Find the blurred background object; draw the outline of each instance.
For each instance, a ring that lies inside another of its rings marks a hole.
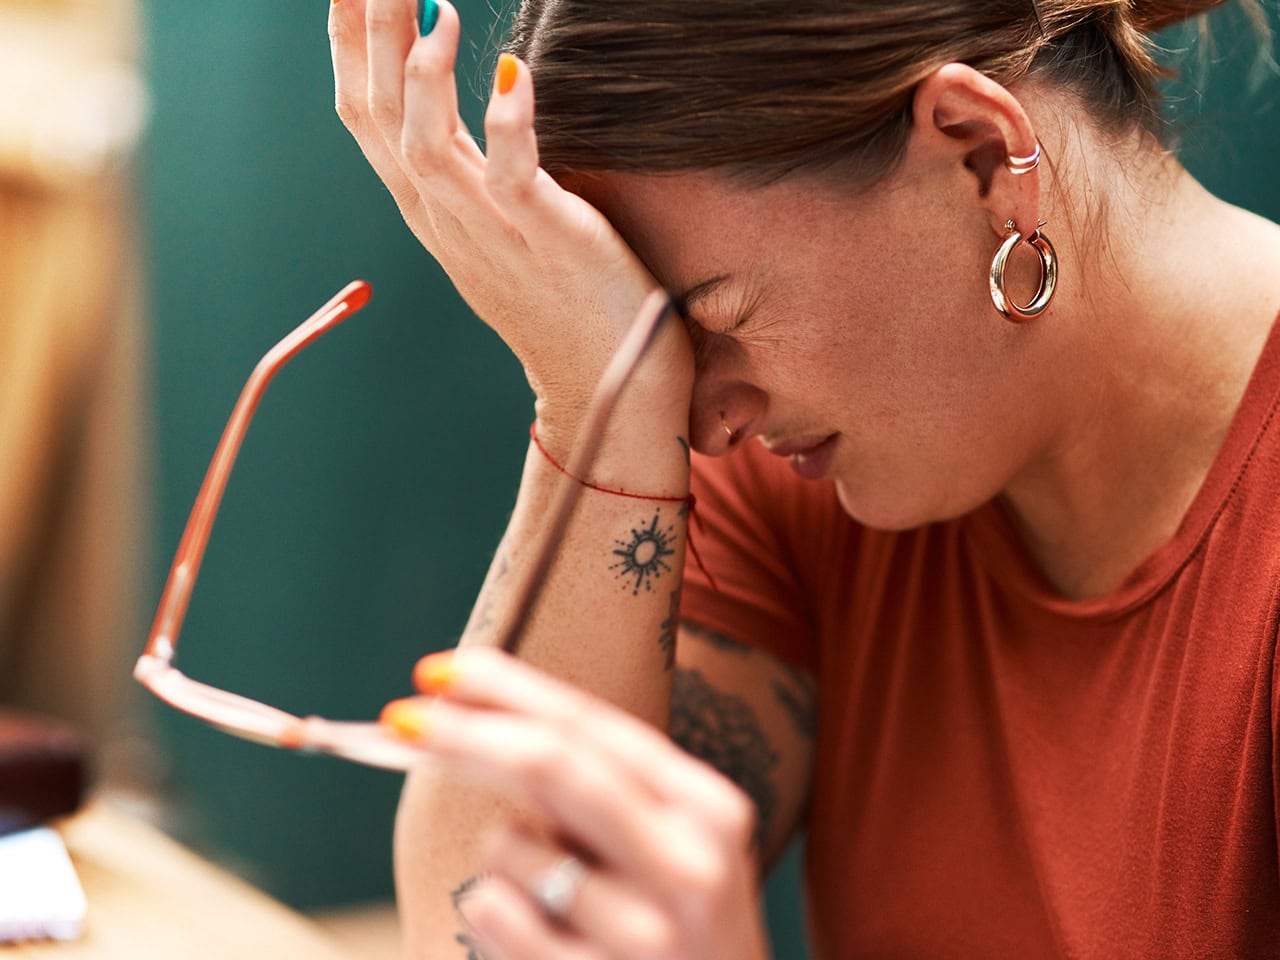
[[[0,259],[0,606],[0,701],[74,723],[90,737],[104,771],[131,777],[128,744],[136,742],[124,695],[128,678],[121,673],[139,626],[140,577],[147,572],[142,360],[144,354],[138,260],[132,214],[137,204],[125,171],[147,113],[137,60],[138,30],[133,0],[1,1],[0,6]]]

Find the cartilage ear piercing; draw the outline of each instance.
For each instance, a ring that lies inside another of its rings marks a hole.
[[[1032,154],[1024,157],[1009,156],[1006,161],[1006,166],[1013,175],[1018,176],[1030,173],[1038,167],[1041,157],[1041,147],[1037,141]]]

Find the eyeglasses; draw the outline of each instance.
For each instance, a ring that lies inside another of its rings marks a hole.
[[[420,751],[390,735],[376,722],[336,721],[314,716],[301,717],[189,678],[174,666],[178,637],[221,499],[251,418],[274,375],[302,349],[366,305],[373,291],[367,283],[355,280],[277,344],[258,363],[241,392],[205,476],[173,561],[145,648],[134,669],[135,678],[166,703],[231,734],[269,746],[329,754],[371,766],[404,771],[418,763]],[[579,445],[568,466],[568,474],[588,477],[612,409],[661,326],[675,308],[671,298],[657,290],[647,298],[601,378],[592,397]],[[511,614],[498,646],[514,654],[583,487],[566,475],[561,481],[548,513],[549,521],[528,575],[517,588]]]

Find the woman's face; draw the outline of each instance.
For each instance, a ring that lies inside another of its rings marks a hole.
[[[997,494],[1032,454],[1040,432],[1029,352],[1037,331],[1012,325],[995,312],[986,289],[990,260],[1000,242],[969,176],[942,168],[920,169],[909,159],[889,181],[855,196],[809,179],[794,178],[765,188],[737,186],[711,174],[605,175],[574,186],[605,213],[669,291],[685,296],[699,365],[692,414],[692,444],[704,453],[724,453],[728,439],[720,417],[743,438],[756,437],[810,479],[831,478],[848,514],[869,525],[893,530],[960,515]],[[1034,289],[1034,274],[1016,281],[1023,302]]]

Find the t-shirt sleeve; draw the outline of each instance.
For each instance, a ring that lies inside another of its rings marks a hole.
[[[686,560],[680,617],[755,648],[759,648],[806,670],[815,671],[815,624],[796,561],[796,546],[803,543],[805,522],[814,518],[800,480],[781,461],[748,443],[734,453],[717,459],[694,455],[692,483],[696,504],[690,523],[690,551]]]

